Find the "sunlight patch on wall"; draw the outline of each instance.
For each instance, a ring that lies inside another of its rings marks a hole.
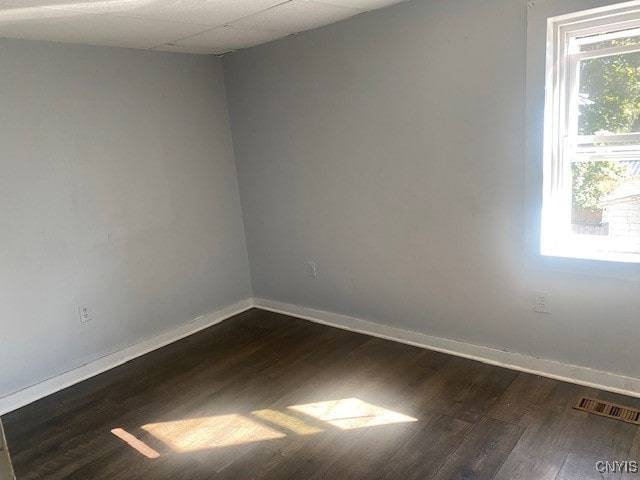
[[[288,407],[291,409],[308,415],[323,421],[338,428],[346,430],[398,423],[414,422],[418,419],[373,405],[356,398],[349,398],[338,400],[328,401]]]

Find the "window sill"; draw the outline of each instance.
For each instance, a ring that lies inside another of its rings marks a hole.
[[[581,235],[577,234],[572,236],[564,241],[553,244],[541,246],[541,255],[551,257],[557,257],[623,263],[640,263],[640,250],[638,242],[629,242],[628,240],[607,238],[594,238],[588,235]]]

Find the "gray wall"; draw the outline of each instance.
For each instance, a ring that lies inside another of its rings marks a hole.
[[[529,165],[525,158],[526,117],[527,11],[526,0],[414,0],[328,27],[227,56],[224,65],[254,296],[345,314],[420,332],[636,376],[639,357],[636,325],[640,302],[637,265],[615,265],[542,259],[536,254],[540,172],[537,156]],[[533,313],[534,290],[551,291],[551,316]],[[317,262],[318,279],[306,277],[304,261]],[[543,72],[534,78],[535,99],[543,98]],[[544,67],[544,28],[536,58]],[[541,143],[540,124],[530,126],[534,143]]]
[[[0,267],[0,397],[151,336],[251,296],[248,266],[221,64],[217,58],[21,41],[0,40]],[[83,303],[92,308],[93,322],[81,325],[76,308]]]

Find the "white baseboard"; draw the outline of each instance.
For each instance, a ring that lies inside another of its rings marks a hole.
[[[0,415],[4,414],[87,379],[216,324],[253,307],[296,317],[317,323],[462,357],[498,366],[635,397],[640,397],[640,378],[630,377],[614,373],[496,349],[387,326],[357,318],[265,299],[256,298],[244,300],[217,311],[197,318],[190,322],[61,374],[0,398]]]
[[[252,299],[246,299],[214,312],[199,317],[187,323],[125,348],[97,359],[89,363],[38,383],[0,398],[0,415],[4,414],[87,379],[97,375],[129,361],[200,331],[247,310],[253,307]]]
[[[592,369],[582,366],[567,364],[552,360],[490,348],[383,325],[352,317],[265,299],[254,298],[253,301],[256,308],[292,316],[322,324],[415,346],[475,360],[485,363],[599,389],[636,397],[640,397],[640,378],[630,377],[610,372]]]

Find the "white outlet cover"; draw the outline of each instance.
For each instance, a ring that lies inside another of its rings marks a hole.
[[[534,301],[534,311],[540,313],[550,314],[550,300],[551,295],[550,292],[540,291],[536,291]]]
[[[317,278],[316,266],[314,262],[307,262],[306,265],[307,272],[308,276],[315,278]]]
[[[92,320],[92,316],[90,308],[87,306],[78,306],[78,311],[80,318],[81,323],[86,323]]]

